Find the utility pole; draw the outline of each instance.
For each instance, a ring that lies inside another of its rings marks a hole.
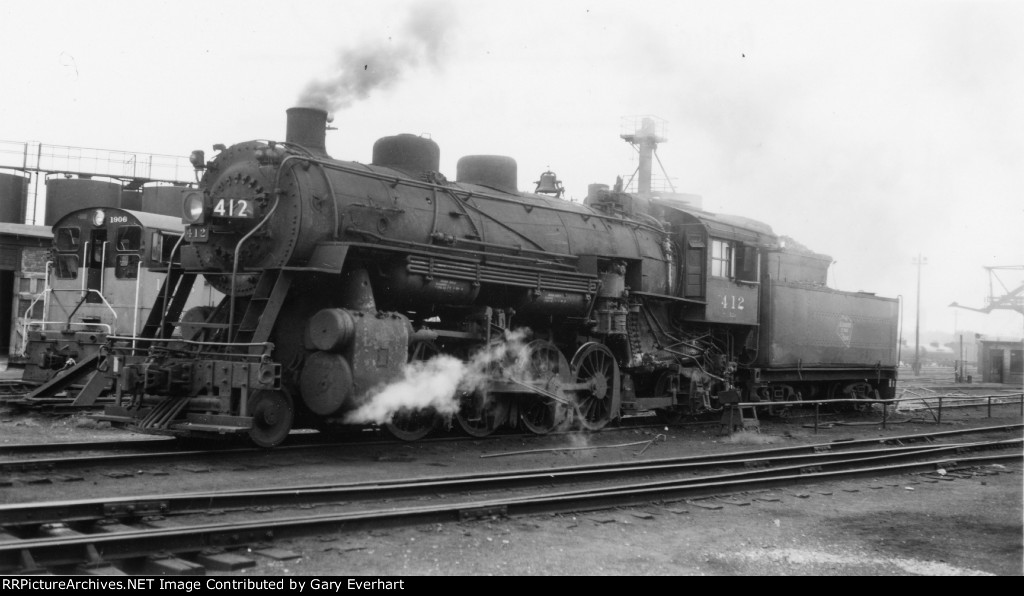
[[[917,265],[917,299],[916,314],[915,337],[915,358],[913,368],[915,376],[919,376],[921,368],[919,357],[919,341],[920,319],[920,305],[921,283],[921,267],[927,263],[927,257],[922,258],[920,252],[917,257],[913,259],[913,264]]]

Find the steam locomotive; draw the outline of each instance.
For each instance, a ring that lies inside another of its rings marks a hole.
[[[476,370],[474,383],[459,382],[448,389],[453,406],[393,406],[379,423],[398,438],[415,441],[439,426],[456,426],[477,437],[514,426],[541,434],[573,426],[596,431],[619,417],[654,411],[668,419],[716,411],[733,402],[893,396],[897,370],[898,300],[866,293],[836,291],[825,286],[830,259],[776,235],[768,225],[745,218],[707,212],[677,199],[594,183],[582,204],[563,199],[550,172],[534,194],[517,190],[517,162],[506,156],[472,155],[459,159],[455,182],[439,173],[439,145],[427,138],[404,134],[378,139],[370,164],[332,159],[325,151],[326,112],[310,108],[290,108],[285,142],[250,141],[227,147],[208,162],[200,150],[191,155],[202,182],[184,200],[185,242],[139,338],[109,337],[106,368],[116,379],[118,400],[102,417],[140,432],[184,436],[246,435],[259,446],[275,447],[295,428],[328,429],[348,424],[392,382],[403,380],[412,366],[447,356],[465,364],[491,353]],[[226,296],[216,308],[184,309],[185,298],[200,275]]]

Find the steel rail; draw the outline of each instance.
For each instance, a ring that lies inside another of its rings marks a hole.
[[[317,515],[167,528],[134,529],[103,534],[67,535],[49,538],[34,538],[0,543],[0,572],[20,571],[118,560],[165,553],[190,553],[214,546],[238,546],[258,541],[288,537],[298,537],[344,530],[439,522],[493,515],[512,515],[595,510],[618,506],[643,504],[658,500],[691,499],[764,488],[934,469],[939,465],[951,470],[998,461],[1020,462],[1021,455],[988,454],[978,457],[937,460],[860,468],[849,470],[783,474],[758,478],[731,479],[684,484],[606,489],[585,493],[545,495],[518,499],[507,498],[424,506]]]
[[[34,388],[41,384],[40,382],[30,381],[26,381],[19,379],[0,379],[0,404],[20,398],[27,394]]]
[[[78,457],[60,457],[0,460],[0,473],[38,469],[53,470],[94,466],[131,464],[136,465],[169,460],[189,460],[202,457],[231,457],[260,453],[268,453],[266,449],[254,447],[218,448],[210,450],[176,450],[126,454],[91,455]],[[639,465],[656,465],[661,462],[736,459],[746,459],[757,456],[766,457],[829,450],[847,450],[877,444],[910,442],[991,432],[1008,432],[1024,429],[1024,424],[994,426],[910,434],[897,436],[766,449],[680,458],[653,459]],[[7,452],[31,453],[69,449],[89,449],[90,442],[74,443],[0,445],[0,454]],[[315,449],[321,452],[325,447],[338,448],[350,447],[352,443],[323,443],[310,438],[311,444],[287,445],[276,447],[271,453],[287,453]],[[158,438],[125,443],[138,443],[141,448],[149,449],[171,442],[175,439]],[[433,441],[469,440],[478,441],[476,437],[449,437]],[[382,440],[358,443],[362,445],[383,444]],[[495,440],[509,436],[496,434],[488,439]],[[597,468],[616,464],[591,464]],[[117,447],[100,447],[111,450]],[[558,436],[554,432],[547,437]]]
[[[672,476],[684,473],[704,473],[724,467],[750,467],[743,472],[644,482],[643,486],[669,485],[728,478],[753,478],[795,471],[862,464],[871,461],[891,461],[961,452],[972,449],[1021,447],[1022,439],[1003,441],[887,448],[849,453],[819,453],[747,460],[676,462],[656,466],[618,465],[596,468],[587,466],[423,478],[375,482],[311,485],[237,491],[221,491],[112,498],[102,498],[23,504],[0,505],[0,527],[91,521],[118,518],[136,519],[150,515],[186,515],[206,512],[212,509],[222,510],[261,506],[303,506],[405,497],[474,491],[481,492],[514,488],[534,490],[538,487],[556,484],[591,482],[617,482],[632,477]],[[582,493],[595,490],[587,487]]]
[[[28,453],[26,454],[67,451],[110,450],[143,448],[147,449],[170,445],[175,443],[175,439],[170,437],[157,437],[151,438],[125,440],[79,441],[67,442],[0,444],[0,454]]]
[[[930,456],[943,455],[949,452],[959,454],[978,449],[1008,449],[1015,446],[1019,447],[1023,444],[1019,438],[1010,441],[942,446],[923,447],[900,453],[894,453],[817,462],[810,466],[797,464],[736,473],[675,480],[652,481],[631,485],[629,489],[677,488],[693,484],[705,483],[709,480],[720,481],[772,478],[791,472],[802,475],[824,471],[823,467],[836,467],[838,472],[850,469],[850,465],[873,462],[880,463],[905,459],[914,459],[920,456]],[[608,491],[621,490],[616,487],[607,489],[588,489],[573,491],[565,491],[557,494],[568,496],[579,494],[588,495]],[[884,464],[890,466],[900,464]]]

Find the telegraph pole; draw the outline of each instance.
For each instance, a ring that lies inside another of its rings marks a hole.
[[[920,319],[920,305],[921,283],[921,266],[927,264],[927,257],[922,258],[920,252],[917,257],[913,259],[913,264],[917,265],[917,299],[916,314],[915,337],[915,358],[913,368],[915,376],[919,376],[921,371],[919,356],[919,341]]]

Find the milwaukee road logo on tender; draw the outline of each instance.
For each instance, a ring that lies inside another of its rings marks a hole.
[[[853,322],[847,315],[842,315],[839,319],[837,327],[837,334],[845,347],[849,348],[851,343]]]

